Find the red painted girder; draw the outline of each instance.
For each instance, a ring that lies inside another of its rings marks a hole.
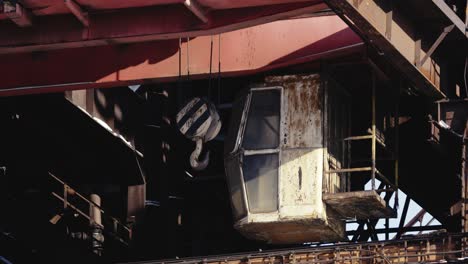
[[[215,34],[266,23],[277,20],[314,12],[328,8],[319,0],[311,0],[306,2],[224,10],[214,10],[207,14],[208,20],[207,24],[201,21],[182,4],[176,5],[156,6],[132,9],[122,9],[118,11],[100,13],[95,15],[89,14],[89,27],[83,28],[82,24],[72,15],[37,16],[33,27],[26,30],[21,30],[14,24],[1,21],[0,26],[0,54],[20,52],[40,51],[58,49],[97,46],[126,43],[134,43],[183,37],[192,37]]]
[[[133,0],[129,1],[97,0],[76,0],[77,3],[88,11],[95,13],[102,11],[113,11],[121,9],[136,8],[178,4],[182,4],[185,0]],[[250,7],[259,6],[283,4],[288,3],[307,2],[307,0],[197,0],[204,8],[211,10],[222,9],[229,9]],[[20,2],[36,16],[40,16],[66,14],[70,14],[70,12],[64,4],[64,0],[21,0]]]
[[[139,83],[170,81],[175,80],[179,74],[178,39],[143,43],[120,46],[115,45],[62,50],[34,53],[0,55],[0,70],[2,77],[0,84],[0,96],[79,89],[118,86]],[[221,68],[223,76],[250,74],[308,62],[331,56],[339,56],[362,50],[362,40],[337,16],[323,16],[279,21],[221,34]],[[206,78],[209,72],[211,36],[192,38],[188,43],[183,41],[181,51],[182,62],[181,66],[183,76],[189,70],[193,78]],[[213,74],[218,73],[218,35],[213,38]],[[187,52],[189,52],[189,65],[187,65]]]

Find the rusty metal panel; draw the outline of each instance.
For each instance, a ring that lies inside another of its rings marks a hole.
[[[291,75],[266,77],[267,86],[276,85],[283,87],[282,127],[281,142],[281,162],[279,187],[280,191],[280,211],[281,217],[288,217],[306,215],[310,217],[326,218],[321,197],[322,189],[323,155],[322,89],[320,75],[316,74],[309,75]]]
[[[236,223],[236,228],[246,236],[254,239],[266,241],[270,243],[297,243],[311,241],[338,241],[344,239],[344,222],[332,211],[325,208],[322,198],[323,158],[323,126],[322,107],[323,91],[320,75],[313,74],[311,75],[296,75],[267,77],[263,86],[270,87],[282,87],[283,94],[281,108],[281,140],[279,153],[280,157],[279,180],[278,188],[279,210],[271,213],[252,213]]]
[[[273,244],[295,244],[312,241],[334,242],[343,240],[344,236],[344,230],[342,225],[333,225],[329,224],[329,221],[322,219],[297,219],[293,220],[278,222],[255,223],[255,222],[241,224],[235,227],[248,238],[266,241]]]
[[[326,203],[343,217],[359,219],[375,219],[387,217],[395,217],[395,211],[389,208],[383,198],[378,195],[375,191],[358,191],[356,192],[332,193],[324,194],[324,200]]]
[[[320,82],[320,77],[317,73],[313,75],[295,75],[268,77],[267,80],[268,85],[281,85],[284,89],[284,105],[283,109],[284,121],[284,129],[281,142],[284,149],[293,148],[303,148],[322,147],[322,100],[321,96],[322,92]]]

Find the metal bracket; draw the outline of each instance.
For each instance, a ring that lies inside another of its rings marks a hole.
[[[421,61],[415,63],[418,68],[421,67],[434,52],[442,42],[449,33],[454,29],[455,25],[451,25],[446,27],[445,27],[443,31],[434,43],[430,48],[426,54]]]

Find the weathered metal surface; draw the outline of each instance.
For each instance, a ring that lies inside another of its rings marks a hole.
[[[275,244],[288,244],[301,243],[311,241],[322,241],[327,242],[343,240],[344,234],[343,230],[336,230],[331,226],[327,222],[325,219],[317,218],[296,218],[298,219],[285,220],[280,222],[276,221],[266,222],[261,222],[239,223],[235,226],[242,234],[251,239],[260,240]]]
[[[324,175],[323,186],[323,191],[326,193],[335,193],[343,191],[345,191],[344,180],[344,173],[329,173]],[[341,167],[342,169],[342,164],[340,160],[336,158],[328,151],[327,152],[327,157],[328,157],[325,162],[327,163],[325,166],[327,171],[331,170],[335,171],[335,169],[339,171]]]
[[[311,150],[303,149],[286,149],[282,151],[281,159],[280,194],[280,214],[281,218],[295,217],[299,216],[310,217],[316,217],[320,218],[324,217],[324,210],[321,197],[322,189],[322,182],[321,180],[323,149],[321,148]]]
[[[331,79],[324,80],[317,74],[310,75],[292,75],[267,77],[263,89],[282,88],[280,148],[279,181],[278,186],[279,208],[277,212],[261,213],[250,213],[245,217],[236,222],[236,228],[248,237],[275,243],[296,243],[310,241],[338,241],[344,239],[344,219],[375,219],[395,216],[395,212],[387,206],[386,201],[375,191],[348,192],[350,183],[345,174],[358,169],[346,169],[350,158],[347,152],[346,139],[350,139],[351,124],[350,107],[351,103],[348,93]],[[366,167],[359,170],[371,171],[373,167]],[[273,150],[267,153],[278,153],[278,149]],[[367,136],[358,139],[371,139]],[[372,138],[376,140],[376,132]]]
[[[326,193],[322,196],[325,203],[339,213],[340,216],[352,219],[375,219],[389,217],[395,217],[395,213],[392,209],[388,208],[386,202],[374,191],[357,191],[353,192],[331,193]]]
[[[280,142],[282,151],[281,155],[280,182],[280,212],[281,218],[303,216],[324,218],[325,214],[321,198],[322,186],[321,178],[323,169],[322,118],[322,92],[320,75],[295,75],[266,77],[266,85],[281,85],[283,89],[283,104],[282,113],[283,131]]]
[[[282,137],[282,147],[287,149],[292,148],[305,148],[322,147],[322,92],[320,84],[321,80],[319,75],[312,75],[302,76],[281,76],[267,77],[265,82],[269,85],[281,85],[284,89],[284,109],[283,113],[284,117],[284,129]]]
[[[338,241],[344,239],[344,224],[334,212],[326,209],[322,200],[323,156],[323,132],[322,112],[323,108],[322,97],[323,90],[319,74],[297,75],[267,77],[264,86],[269,87],[281,86],[283,91],[281,114],[280,156],[279,181],[278,187],[279,211],[265,214],[257,214],[251,213],[236,223],[236,228],[247,237],[266,241],[270,243],[279,243],[283,244],[313,241]]]
[[[124,47],[114,46],[84,48],[34,53],[0,55],[2,78],[0,85],[0,95],[12,95],[117,86],[123,86],[138,83],[146,83],[177,80],[179,73],[179,44],[177,40],[166,40],[150,43],[131,44]],[[212,72],[218,72],[218,62],[221,61],[221,76],[230,76],[251,74],[323,59],[361,52],[363,48],[361,39],[337,16],[324,16],[280,21],[222,34],[220,43],[219,36],[214,36]],[[189,69],[192,78],[207,78],[210,71],[210,55],[211,37],[197,37],[188,42],[184,41],[180,49],[182,75],[186,75]]]
[[[446,40],[445,51],[458,50],[460,59],[467,53],[467,39],[464,35],[464,28],[459,26],[460,22],[458,17],[451,20],[437,5],[438,0],[422,4],[418,1],[402,1],[401,3],[392,1],[376,1],[372,0],[356,1],[327,0],[326,2],[353,28],[358,32],[382,55],[392,62],[395,67],[412,82],[419,91],[431,97],[438,99],[444,97],[442,84],[441,73],[449,70],[449,64],[454,63],[453,59],[446,54],[439,56],[432,54],[424,64],[420,65],[421,60],[448,24],[447,20],[458,26],[451,35],[450,40]],[[432,16],[418,15],[409,10],[417,12],[429,12]],[[456,68],[450,68],[453,72]]]

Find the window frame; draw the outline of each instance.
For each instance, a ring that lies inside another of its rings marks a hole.
[[[229,189],[230,195],[230,200],[235,221],[238,221],[243,219],[249,216],[249,212],[248,203],[246,195],[246,192],[243,179],[243,175],[242,166],[238,165],[243,163],[243,158],[241,154],[241,153],[230,154],[227,161],[225,159],[225,162],[234,163],[233,166],[238,166],[239,170],[239,175],[235,175],[235,176],[240,178],[239,180],[241,192],[242,199],[241,200],[244,211],[240,215],[236,215],[235,210],[235,206],[233,198],[232,188],[231,183],[232,179],[228,179],[226,183],[227,183]],[[226,172],[227,177],[229,178],[233,176],[234,175],[230,175]]]
[[[284,87],[278,86],[272,86],[270,87],[266,87],[250,88],[242,114],[239,132],[236,139],[235,150],[240,152],[240,164],[239,162],[240,169],[242,188],[245,204],[247,211],[247,217],[251,215],[265,215],[278,214],[280,210],[281,206],[280,192],[281,188],[281,181],[280,183],[281,175],[282,153],[281,147],[282,143],[281,139],[284,131],[283,114]],[[253,92],[264,91],[268,90],[280,90],[279,110],[279,125],[278,144],[277,148],[253,150],[249,150],[242,148],[242,144],[244,137],[252,101]],[[249,156],[267,154],[274,154],[277,153],[278,157],[277,191],[276,195],[277,203],[277,207],[275,211],[264,213],[253,213],[250,211],[249,200],[247,194],[243,168],[243,156]]]

